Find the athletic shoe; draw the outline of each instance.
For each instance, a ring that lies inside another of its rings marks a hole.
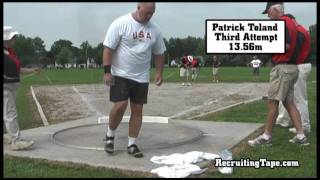
[[[10,145],[11,150],[24,150],[30,148],[34,143],[35,142],[31,140],[27,140],[20,138],[17,139],[12,141]]]
[[[258,136],[256,139],[252,140],[249,140],[248,142],[249,146],[254,147],[265,144],[266,145],[271,145],[271,137],[268,139],[263,138],[263,135]]]
[[[297,133],[296,128],[289,128],[289,132],[295,133],[296,134]],[[304,133],[307,134],[309,134],[310,133],[310,129],[304,129]]]
[[[185,83],[182,83],[182,86],[185,86]]]
[[[112,154],[114,151],[114,137],[110,137],[106,136],[106,138],[104,140],[104,148],[105,152],[109,153],[107,154]]]
[[[191,86],[192,84],[191,83],[187,83],[187,86]]]
[[[295,136],[291,139],[290,138],[289,142],[302,145],[305,146],[307,146],[311,143],[307,142],[307,138],[305,137],[301,139],[298,138],[297,135]]]
[[[134,157],[138,158],[142,158],[143,156],[142,152],[141,152],[137,146],[138,145],[133,144],[127,148],[128,154],[132,155]]]

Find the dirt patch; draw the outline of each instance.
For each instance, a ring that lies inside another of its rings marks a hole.
[[[72,88],[65,88],[67,87],[62,88],[58,86],[50,86],[42,87],[33,87],[37,98],[49,123],[52,124],[66,121],[70,120],[74,120],[78,119],[92,116],[95,112],[90,111],[86,105],[81,100],[73,90]]]
[[[238,94],[232,94],[230,95],[229,95],[224,98],[223,97],[223,101],[239,101],[240,102],[248,99],[249,96],[242,95]]]
[[[267,93],[267,83],[237,83],[201,84],[194,84],[188,87],[175,83],[166,83],[158,88],[155,84],[150,84],[149,88],[148,103],[144,107],[143,112],[145,116],[156,116],[169,117],[179,119],[189,119],[194,116],[212,111],[241,102],[263,96]],[[84,118],[94,116],[103,116],[108,114],[113,104],[109,100],[109,87],[102,84],[94,84],[90,85],[81,85],[35,86],[34,89],[36,96],[43,109],[49,123],[53,123]],[[130,105],[124,115],[130,115]]]

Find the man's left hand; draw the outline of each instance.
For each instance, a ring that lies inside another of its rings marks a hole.
[[[156,74],[155,79],[155,83],[157,86],[161,86],[162,82],[163,82],[162,75]]]

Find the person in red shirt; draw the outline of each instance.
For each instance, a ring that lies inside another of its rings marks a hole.
[[[4,136],[4,142],[10,146],[11,150],[24,150],[30,148],[34,143],[34,141],[22,139],[21,136],[18,123],[18,118],[15,100],[16,100],[16,92],[19,85],[20,79],[20,61],[12,49],[12,45],[14,44],[16,35],[19,33],[12,30],[12,27],[8,26],[4,26],[3,31],[3,47],[4,51],[3,58],[3,66],[4,64],[3,73],[3,118],[7,132]]]
[[[199,60],[197,58],[193,57],[191,64],[191,77],[193,82],[197,79],[199,67]]]
[[[295,58],[299,72],[298,79],[294,86],[294,101],[299,111],[301,116],[302,124],[303,128],[306,133],[310,133],[311,130],[310,125],[310,121],[308,108],[307,89],[307,80],[311,72],[312,66],[310,62],[309,57],[311,49],[311,40],[309,32],[301,25],[297,23],[294,16],[290,14],[286,14],[286,16],[290,17],[297,25],[298,34],[297,49],[296,53],[293,58]],[[277,124],[284,127],[290,127],[291,123],[290,118],[288,113],[282,104],[283,103],[279,103],[279,114],[276,123]],[[291,127],[288,131],[296,133],[296,129]]]
[[[191,56],[188,56],[187,55],[183,56],[180,60],[180,77],[182,82],[182,86],[188,86],[192,84],[189,81],[190,69],[192,60],[191,62]]]
[[[248,144],[253,147],[261,145],[266,144],[270,145],[272,137],[272,132],[276,119],[278,115],[278,108],[279,102],[282,102],[285,107],[289,113],[295,127],[297,131],[297,135],[290,139],[289,142],[298,144],[303,145],[309,145],[307,138],[304,133],[301,122],[301,118],[299,113],[294,102],[294,85],[297,80],[298,76],[298,69],[295,61],[292,57],[296,50],[297,36],[297,26],[295,22],[290,18],[284,15],[284,7],[283,3],[279,2],[268,2],[266,8],[263,14],[268,14],[269,19],[280,19],[285,20],[286,36],[286,52],[283,54],[276,54],[272,55],[272,61],[274,65],[271,71],[270,76],[270,84],[268,92],[268,113],[265,125],[264,133],[255,139],[248,141]]]

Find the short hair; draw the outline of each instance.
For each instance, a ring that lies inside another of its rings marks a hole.
[[[271,8],[275,9],[283,14],[284,12],[284,5],[279,3],[279,4],[272,5],[270,8],[271,10]]]
[[[144,5],[145,4],[153,4],[154,8],[156,6],[155,3],[156,2],[149,2],[151,3],[145,2],[138,2],[137,5],[137,7],[141,6],[140,7]]]

